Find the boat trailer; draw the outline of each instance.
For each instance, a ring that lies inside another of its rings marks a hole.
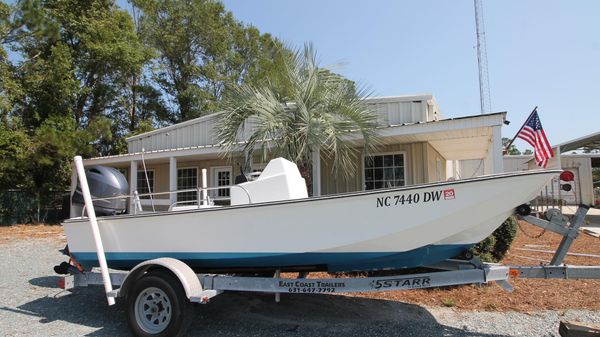
[[[583,223],[589,207],[581,204],[571,222],[567,222],[557,209],[546,213],[547,220],[532,216],[528,207],[517,207],[517,217],[530,223],[563,236],[562,241],[549,265],[529,266],[509,266],[482,262],[476,258],[469,260],[449,260],[427,267],[427,272],[412,274],[396,274],[381,276],[357,277],[307,278],[307,273],[301,273],[295,278],[281,277],[280,270],[276,271],[274,277],[261,277],[242,275],[197,274],[184,262],[171,258],[160,258],[142,262],[128,272],[112,272],[108,270],[92,202],[80,157],[76,157],[75,164],[82,188],[86,209],[93,231],[101,271],[85,271],[76,264],[63,263],[63,272],[69,275],[59,278],[59,286],[65,290],[92,285],[104,285],[105,293],[109,305],[113,305],[116,298],[126,298],[129,328],[138,336],[183,336],[190,322],[192,303],[208,303],[211,298],[226,291],[238,291],[271,293],[275,294],[275,301],[280,302],[280,293],[296,293],[319,294],[366,292],[419,289],[471,284],[482,284],[495,282],[508,291],[513,291],[508,278],[579,279],[600,279],[600,266],[573,266],[563,264],[564,258],[575,239],[579,234],[579,229]]]

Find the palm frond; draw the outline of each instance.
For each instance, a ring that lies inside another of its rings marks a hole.
[[[351,135],[358,133],[364,145],[364,150],[367,154],[377,146],[377,116],[366,107],[362,99],[369,93],[362,87],[357,87],[351,82],[336,74],[318,67],[317,56],[312,45],[306,44],[303,49],[296,50],[285,59],[285,71],[283,75],[288,87],[284,95],[268,84],[257,87],[249,85],[243,85],[233,90],[223,101],[223,117],[217,127],[217,136],[225,151],[230,154],[240,150],[252,153],[255,149],[269,150],[274,154],[291,160],[304,167],[309,167],[314,150],[319,150],[323,156],[332,160],[335,173],[341,172],[348,178],[357,171],[359,153],[348,140]]]

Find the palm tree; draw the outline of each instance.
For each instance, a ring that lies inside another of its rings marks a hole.
[[[320,151],[320,155],[332,161],[334,174],[341,172],[348,178],[357,172],[360,154],[348,141],[350,134],[358,134],[363,146],[363,150],[368,153],[373,149],[377,141],[376,136],[377,116],[368,110],[362,99],[366,94],[365,89],[356,89],[354,83],[336,74],[318,67],[315,52],[309,43],[301,49],[287,55],[282,79],[272,80],[262,85],[254,85],[244,84],[231,90],[230,94],[225,97],[222,104],[224,114],[219,122],[217,136],[228,154],[232,155],[240,150],[251,154],[260,148],[265,159],[268,153],[285,158],[297,164],[310,189],[310,175],[313,152]],[[275,86],[275,81],[281,85]]]

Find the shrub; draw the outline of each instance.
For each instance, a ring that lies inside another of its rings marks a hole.
[[[495,248],[496,243],[496,239],[493,234],[488,237],[473,247],[469,251],[470,255],[479,257],[482,261],[489,262],[495,262],[495,258],[493,253]]]
[[[442,299],[442,304],[446,307],[454,307],[456,304],[455,300],[451,298],[446,298]]]
[[[489,262],[497,262],[505,256],[516,235],[518,226],[516,218],[511,216],[497,229],[488,237],[469,250],[471,254],[479,257],[482,261]]]

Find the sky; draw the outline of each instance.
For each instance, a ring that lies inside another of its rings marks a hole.
[[[311,41],[318,52],[320,65],[368,87],[376,97],[424,93],[433,93],[444,118],[480,114],[480,107],[474,5],[472,0],[432,0],[410,1],[388,0],[251,0],[224,0],[225,7],[239,20],[257,27],[261,32],[273,34],[293,48]],[[483,1],[492,112],[507,111],[510,125],[503,127],[503,137],[513,137],[536,105],[549,142],[554,145],[600,131],[600,104],[594,101],[600,97],[600,1],[507,0],[503,1]],[[514,143],[521,150],[531,147],[521,139]]]

